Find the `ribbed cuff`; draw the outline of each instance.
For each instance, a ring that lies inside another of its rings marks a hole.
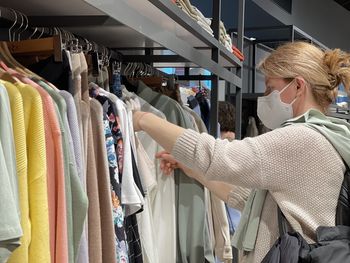
[[[251,190],[251,189],[240,187],[234,187],[230,192],[228,196],[228,199],[227,204],[231,207],[236,209],[240,211],[243,211],[245,204],[250,194]]]
[[[172,150],[172,154],[178,162],[182,163],[188,167],[192,167],[195,160],[195,153],[196,146],[198,139],[199,135],[200,134],[192,130],[188,129],[177,139],[177,140]]]

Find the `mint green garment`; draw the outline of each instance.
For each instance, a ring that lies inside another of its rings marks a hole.
[[[65,179],[67,207],[67,216],[69,255],[69,262],[76,262],[79,247],[87,214],[88,204],[88,199],[78,175],[75,159],[71,150],[72,141],[67,114],[67,105],[63,97],[58,92],[54,90],[43,81],[38,81],[38,84],[46,90],[52,98],[57,106],[60,116],[59,120],[62,134],[63,151],[65,163],[64,165],[66,174]]]
[[[253,189],[249,196],[242,213],[239,225],[238,226],[233,237],[232,244],[235,247],[240,250],[248,251],[252,251],[254,249],[258,231],[260,222],[260,217],[265,200],[267,194],[266,190],[257,189]]]
[[[287,121],[284,125],[285,126],[297,123],[301,123],[319,132],[326,137],[336,150],[346,163],[350,166],[350,124],[344,120],[332,117],[325,116],[324,114],[317,110],[311,109],[303,115]]]
[[[327,116],[315,109],[311,109],[304,114],[295,118],[289,120],[284,123],[283,127],[290,125],[295,125],[299,124],[304,125],[319,132],[326,137],[346,163],[350,166],[350,124],[344,120]],[[266,190],[254,189],[250,195],[242,214],[241,220],[233,239],[233,246],[244,251],[251,251],[254,249],[260,222],[260,218],[265,199],[267,192]]]
[[[212,255],[212,251],[208,254],[206,243],[210,241],[207,240],[209,236],[205,221],[204,187],[192,178],[185,175],[181,170],[177,169],[175,172],[175,190],[177,222],[177,263],[186,263],[211,261]],[[143,82],[139,81],[137,85],[137,95],[146,101],[154,107],[164,113],[168,121],[185,128],[193,128],[193,125],[179,103],[168,97],[154,91],[150,88],[146,86]]]
[[[0,186],[0,263],[6,262],[11,254],[20,244],[20,237],[23,235],[20,222],[20,215],[19,198],[17,178],[15,151],[12,124],[12,118],[10,104],[6,88],[0,84]]]

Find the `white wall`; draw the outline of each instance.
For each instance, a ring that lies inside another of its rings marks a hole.
[[[330,48],[334,48],[338,47],[350,51],[350,12],[332,0],[293,0],[292,11],[291,15],[269,0],[252,0],[258,5],[267,12],[286,25],[294,25],[313,37]]]

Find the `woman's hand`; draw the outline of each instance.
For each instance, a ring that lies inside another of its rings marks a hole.
[[[164,174],[169,175],[176,169],[180,168],[181,170],[181,166],[175,159],[171,154],[166,151],[162,151],[156,154],[156,159],[160,159],[160,167]]]
[[[162,151],[156,154],[156,158],[160,159],[160,167],[164,174],[169,175],[176,169],[180,169],[188,176],[192,178],[196,178],[197,177],[195,172],[186,166],[176,161],[175,159],[169,152],[165,151]]]
[[[208,189],[218,197],[225,202],[227,202],[230,193],[234,186],[228,184],[223,182],[211,181],[208,180],[202,175],[176,161],[174,157],[170,153],[166,151],[162,151],[156,154],[156,158],[160,159],[160,167],[164,174],[169,175],[177,168],[181,169],[186,175],[194,179]]]

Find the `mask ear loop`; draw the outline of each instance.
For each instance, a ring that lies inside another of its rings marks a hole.
[[[291,81],[279,92],[280,94],[284,92],[295,80],[295,78]]]
[[[294,103],[298,98],[297,96],[290,104],[291,105],[295,104]]]
[[[280,94],[286,90],[296,79],[294,78],[290,83],[286,85],[287,86],[283,88],[280,92]],[[298,98],[299,97],[295,97],[290,104],[291,105],[295,104],[294,103]]]

